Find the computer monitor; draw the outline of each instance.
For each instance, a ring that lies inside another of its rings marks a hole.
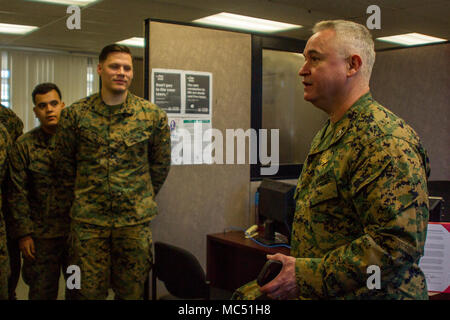
[[[263,179],[259,188],[258,187],[259,197],[258,213],[260,222],[264,222],[264,235],[256,239],[266,244],[290,243],[292,229],[292,225],[295,209],[295,202],[293,198],[296,186],[294,185],[270,179]],[[275,237],[276,232],[284,235],[287,239],[287,241],[278,241]]]
[[[441,222],[441,218],[443,214],[444,208],[444,199],[441,197],[429,196],[429,221],[432,222]]]

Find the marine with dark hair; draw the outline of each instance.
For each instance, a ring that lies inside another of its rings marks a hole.
[[[6,194],[10,180],[7,170],[2,184],[3,192],[3,198],[2,207],[4,219],[5,219],[7,236],[7,242],[9,257],[11,274],[8,282],[9,300],[16,300],[16,289],[20,276],[21,263],[20,252],[17,240],[16,240],[11,237],[9,223],[8,223],[10,214],[6,199]],[[0,104],[0,122],[6,129],[12,142],[14,142],[23,132],[23,121],[10,109]]]
[[[109,287],[113,288],[116,299],[143,299],[144,286],[152,261],[152,245],[151,220],[158,214],[155,199],[167,176],[170,166],[170,133],[165,112],[155,105],[130,93],[128,89],[133,77],[133,69],[132,58],[127,47],[114,45],[104,47],[100,55],[97,70],[102,82],[102,88],[100,92],[79,100],[63,111],[56,141],[55,165],[59,166],[58,173],[65,184],[74,186],[74,201],[70,211],[71,219],[71,238],[70,263],[80,267],[81,275],[81,289],[73,291],[73,298],[78,299],[106,299]]]
[[[46,83],[42,83],[38,85],[33,89],[32,94],[32,100],[35,106],[37,104],[36,101],[36,96],[39,95],[43,95],[48,93],[54,90],[58,97],[61,103],[62,99],[62,95],[60,90],[57,85],[53,83],[48,82]]]
[[[56,299],[58,294],[59,280],[61,272],[66,276],[67,260],[67,238],[69,230],[69,209],[72,198],[70,191],[64,190],[59,182],[55,178],[51,162],[53,149],[53,140],[61,112],[65,105],[61,100],[61,94],[59,89],[54,83],[44,83],[36,86],[32,93],[33,101],[35,105],[33,110],[41,125],[22,135],[11,148],[9,159],[11,186],[8,192],[8,202],[11,209],[11,234],[17,240],[24,259],[22,275],[25,282],[29,287],[29,300],[36,300]]]
[[[295,194],[296,208],[292,229],[291,256],[276,254],[267,258],[283,262],[282,270],[276,278],[262,287],[253,282],[238,289],[233,297],[243,299],[252,299],[264,297],[274,299],[428,299],[427,287],[424,274],[419,266],[419,260],[423,254],[427,230],[429,211],[427,181],[430,171],[427,154],[415,131],[400,118],[374,100],[369,89],[370,76],[375,57],[374,44],[370,33],[365,26],[350,21],[336,20],[317,23],[303,51],[305,62],[298,74],[303,78],[304,98],[328,114],[329,120],[313,139],[310,151],[304,163]],[[371,283],[372,268],[379,270],[379,285]]]

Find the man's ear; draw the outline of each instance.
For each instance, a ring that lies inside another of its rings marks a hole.
[[[348,67],[347,76],[350,77],[354,76],[360,69],[362,65],[362,60],[360,56],[356,54],[354,54],[347,59]]]
[[[99,76],[101,73],[102,67],[101,63],[98,63],[97,68],[97,72]]]

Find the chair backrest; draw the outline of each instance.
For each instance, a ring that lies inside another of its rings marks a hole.
[[[206,277],[203,269],[196,257],[186,250],[175,246],[160,242],[155,242],[155,262],[153,276],[157,278],[163,282],[170,294],[178,298],[185,299],[209,299],[209,286],[206,281]],[[152,297],[156,296],[155,290]],[[153,284],[157,283],[154,279]],[[156,285],[153,289],[156,290]]]

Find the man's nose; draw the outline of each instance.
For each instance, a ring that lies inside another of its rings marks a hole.
[[[299,76],[302,76],[303,77],[309,74],[309,70],[306,62],[305,62],[298,72]]]
[[[118,72],[120,75],[126,74],[125,73],[125,68],[122,66],[123,67],[119,67]]]

